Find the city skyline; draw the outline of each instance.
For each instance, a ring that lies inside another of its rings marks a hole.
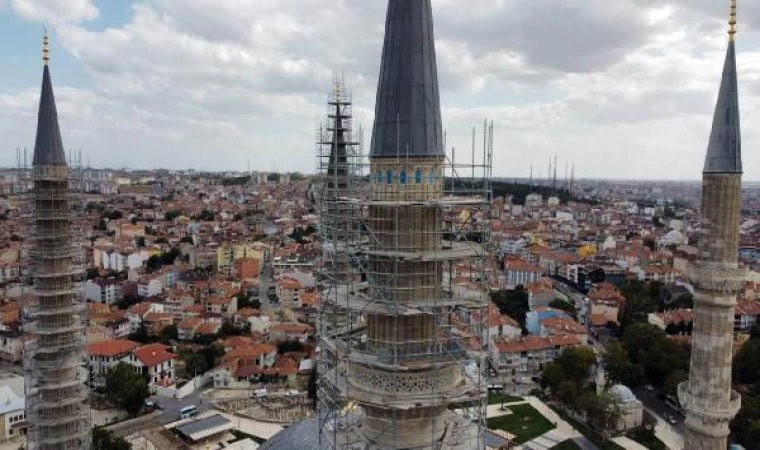
[[[60,62],[55,66],[61,122],[67,147],[78,149],[97,167],[245,170],[249,158],[252,170],[314,172],[311,154],[315,118],[321,114],[323,97],[335,70],[342,70],[348,88],[354,93],[355,116],[365,129],[365,148],[369,147],[379,66],[374,57],[381,49],[381,29],[369,30],[364,25],[385,12],[383,2],[360,4],[315,0],[296,8],[294,1],[268,2],[235,1],[218,8],[208,1],[135,1],[116,6],[102,1],[0,0],[0,33],[3,65],[16,68],[0,76],[0,133],[7,147],[0,165],[15,166],[15,147],[31,148],[36,99],[37,47],[43,21],[52,29],[54,50]],[[697,162],[708,136],[725,41],[714,37],[725,30],[725,9],[723,3],[673,1],[654,7],[654,2],[627,0],[613,7],[594,0],[575,7],[547,2],[496,2],[477,10],[464,10],[456,0],[434,0],[441,83],[443,123],[451,146],[469,155],[471,126],[481,124],[484,116],[495,119],[495,177],[527,177],[533,164],[534,178],[545,177],[547,158],[558,152],[561,178],[565,161],[576,164],[576,178],[697,180],[702,169]],[[760,158],[751,151],[760,139],[760,129],[752,119],[760,106],[760,32],[749,27],[760,18],[760,7],[749,3],[743,5],[742,39],[738,44],[746,155],[745,181],[760,181]],[[342,36],[330,36],[330,24],[341,23]],[[569,14],[575,19],[561,24],[555,17]]]

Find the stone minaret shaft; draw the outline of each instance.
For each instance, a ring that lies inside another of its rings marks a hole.
[[[685,447],[689,450],[726,450],[729,431],[729,423],[739,410],[741,397],[732,389],[731,379],[734,312],[737,296],[744,282],[746,271],[738,263],[739,230],[741,210],[742,161],[735,47],[734,38],[736,31],[736,0],[731,5],[730,38],[703,176],[703,188],[701,208],[701,227],[699,235],[699,261],[689,267],[689,275],[695,287],[694,326],[689,380],[679,385],[679,398],[687,413]]]
[[[30,252],[34,268],[34,295],[24,308],[24,329],[27,335],[24,361],[29,450],[77,450],[89,448],[89,411],[87,405],[87,391],[78,372],[83,361],[84,331],[82,318],[83,306],[78,292],[74,287],[76,272],[73,264],[75,253],[71,242],[72,230],[69,208],[69,174],[62,143],[49,69],[48,38],[46,34],[45,40],[43,81],[39,108],[37,133],[33,161],[33,227],[29,237],[32,244]]]

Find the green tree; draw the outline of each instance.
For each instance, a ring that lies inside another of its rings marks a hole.
[[[688,372],[684,370],[680,369],[673,371],[666,376],[661,386],[662,393],[676,397],[677,395],[678,385],[683,382],[688,380]]]
[[[172,341],[178,339],[178,330],[176,325],[173,324],[166,326],[161,330],[160,337],[161,342],[168,345]]]
[[[179,210],[170,210],[165,213],[164,218],[167,221],[172,221],[176,219],[177,217],[181,216],[182,212]]]
[[[644,372],[641,366],[630,361],[628,353],[624,347],[620,342],[612,342],[607,346],[606,350],[603,354],[603,360],[607,375],[611,382],[615,384],[623,384],[630,387],[635,387],[641,385],[644,379]]]
[[[144,248],[145,246],[145,237],[143,236],[139,236],[135,238],[135,242],[136,246],[140,248]]]
[[[142,375],[136,372],[134,366],[124,363],[120,363],[109,371],[106,377],[106,385],[105,390],[107,398],[112,402],[131,415],[136,415],[142,407],[145,401],[150,395],[148,383]]]
[[[549,304],[550,307],[558,309],[566,312],[570,314],[573,318],[577,318],[577,310],[575,306],[571,303],[567,301],[560,299],[553,299]]]
[[[314,364],[311,371],[307,387],[307,397],[311,402],[312,408],[316,409],[317,405],[318,395],[318,381],[317,377],[318,373],[317,368],[317,364]]]
[[[302,352],[305,350],[304,346],[300,341],[282,341],[277,344],[277,348],[278,354],[282,354],[290,352]]]
[[[152,271],[156,271],[160,269],[161,267],[161,260],[160,256],[156,255],[151,255],[153,256],[150,256],[146,263],[146,267],[150,270]]]
[[[731,431],[736,436],[736,440],[750,450],[760,450],[760,438],[758,435],[758,428],[760,428],[760,385],[756,385],[748,395],[743,395],[741,409],[731,423]]]
[[[646,324],[634,324],[626,328],[622,341],[632,363],[643,367],[646,378],[655,386],[662,387],[668,375],[676,371],[688,372],[689,366],[689,351],[684,345],[670,339],[664,331],[654,325]]]
[[[528,292],[524,290],[523,286],[519,286],[515,289],[510,291],[503,290],[492,294],[492,301],[499,309],[501,313],[507,315],[515,320],[525,329],[526,314],[530,311]]]
[[[734,359],[734,378],[739,382],[747,384],[752,384],[760,381],[760,338],[751,338],[739,350]]]
[[[132,445],[123,438],[117,438],[109,431],[101,427],[96,427],[92,429],[91,438],[91,450],[132,450]]]

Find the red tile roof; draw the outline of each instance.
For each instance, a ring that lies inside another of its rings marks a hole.
[[[178,356],[168,351],[169,347],[162,344],[148,344],[133,351],[138,360],[145,366],[152,367],[175,358]]]
[[[111,357],[123,355],[128,353],[137,347],[139,344],[135,342],[126,340],[107,340],[87,345],[87,352],[90,356]]]

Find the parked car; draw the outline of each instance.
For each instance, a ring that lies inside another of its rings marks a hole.
[[[256,398],[264,398],[268,396],[268,391],[264,388],[262,389],[257,389],[252,392],[251,397]]]

